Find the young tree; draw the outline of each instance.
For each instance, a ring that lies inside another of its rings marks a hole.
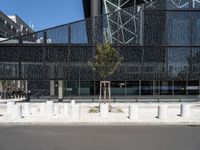
[[[117,69],[122,63],[122,59],[123,60],[118,51],[109,44],[107,43],[103,43],[105,44],[101,44],[97,45],[96,49],[96,53],[94,57],[91,62],[92,69],[94,70],[95,74],[99,77],[101,81],[100,82],[100,94],[99,103],[101,103],[101,95],[102,85],[103,83],[104,99],[104,103],[106,103],[106,97],[107,85],[105,84],[108,84],[109,100],[109,105],[111,100],[110,98],[111,94],[110,89],[110,81],[106,81]]]

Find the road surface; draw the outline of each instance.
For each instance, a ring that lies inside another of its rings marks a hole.
[[[200,150],[200,126],[157,126],[159,125],[151,126],[71,126],[32,126],[16,126],[0,125],[0,150]]]

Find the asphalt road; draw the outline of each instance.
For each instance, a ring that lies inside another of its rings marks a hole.
[[[0,126],[0,150],[200,150],[200,126],[7,126],[3,125],[5,126]]]

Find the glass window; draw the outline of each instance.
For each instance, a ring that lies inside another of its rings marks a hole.
[[[125,95],[125,81],[112,81],[111,84],[111,95]]]
[[[4,26],[5,21],[0,17],[0,25],[3,26]]]
[[[139,95],[139,81],[127,81],[126,84],[126,95]]]
[[[186,93],[186,81],[174,81],[174,94],[177,95],[185,95]]]
[[[172,81],[160,81],[160,95],[172,95],[173,87],[172,85]]]
[[[199,81],[188,81],[188,87],[187,85],[188,95],[198,95],[199,93]]]
[[[142,81],[141,84],[141,95],[153,95],[153,81]]]
[[[66,83],[65,87],[66,95],[71,95],[78,96],[79,94],[78,87],[79,89],[79,82],[77,81],[67,81],[64,83]]]
[[[93,96],[94,94],[94,81],[80,81],[80,95],[89,95]]]

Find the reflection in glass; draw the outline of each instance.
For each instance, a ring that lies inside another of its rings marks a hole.
[[[188,87],[187,85],[188,95],[198,95],[199,93],[199,81],[188,81]]]
[[[153,95],[153,81],[142,81],[141,84],[141,95]]]
[[[111,84],[111,94],[114,95],[125,95],[125,81],[112,81]]]
[[[80,95],[89,95],[93,96],[94,94],[94,82],[92,81],[80,81]]]
[[[186,81],[174,81],[174,94],[177,95],[185,95],[186,93]]]
[[[126,83],[126,95],[139,95],[139,81],[129,81],[127,82]]]
[[[160,81],[160,95],[172,95],[172,89],[173,91],[172,86],[172,81]]]
[[[65,91],[66,95],[70,95],[77,96],[79,95],[78,86],[79,88],[79,81],[67,81],[65,82],[66,84],[65,88],[66,86],[65,90],[66,92]]]

